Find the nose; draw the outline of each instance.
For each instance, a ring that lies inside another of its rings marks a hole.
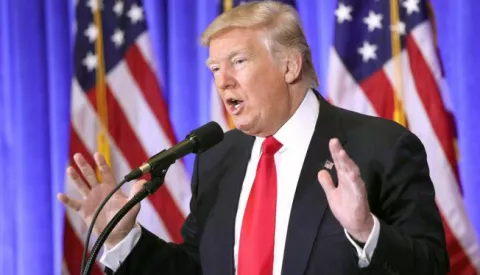
[[[220,69],[216,74],[215,78],[215,82],[218,89],[222,91],[233,88],[236,84],[236,81],[234,77],[229,71],[228,69]]]

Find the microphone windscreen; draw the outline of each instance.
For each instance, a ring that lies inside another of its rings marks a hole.
[[[195,153],[200,153],[205,151],[209,149],[223,140],[224,134],[223,130],[218,123],[212,121],[192,131],[189,135],[194,137],[196,141],[196,145],[193,151]]]

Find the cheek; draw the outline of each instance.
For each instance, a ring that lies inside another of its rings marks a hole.
[[[239,82],[242,87],[249,90],[261,84],[261,73],[260,73],[254,68],[245,68],[238,72],[237,77]]]
[[[257,111],[274,109],[280,98],[281,92],[283,88],[282,84],[284,81],[281,77],[280,73],[276,71],[272,68],[267,66],[265,67],[258,67],[242,70],[237,76],[238,83],[245,94],[245,98],[249,103],[249,107]]]

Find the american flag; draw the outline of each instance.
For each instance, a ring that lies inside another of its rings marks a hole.
[[[104,154],[110,162],[117,180],[158,152],[176,143],[162,91],[162,84],[156,77],[156,68],[153,59],[144,9],[141,0],[108,1],[94,0],[77,0],[76,5],[76,30],[74,56],[75,65],[72,83],[71,118],[70,163],[74,153],[81,152],[94,168],[93,153],[98,151]],[[182,162],[178,162],[169,168],[164,185],[153,195],[143,201],[138,220],[145,227],[167,241],[181,242],[180,229],[189,210],[188,204],[191,196],[189,178]],[[79,274],[84,243],[87,228],[77,214],[67,210],[64,233],[63,274]],[[65,189],[68,195],[81,198],[68,178]],[[98,263],[94,268],[92,274],[102,274],[102,268]],[[123,188],[127,195],[132,183]],[[96,241],[92,238],[90,246]]]
[[[457,165],[456,136],[454,120],[448,107],[449,103],[444,76],[436,45],[432,8],[426,1],[416,0],[372,0],[368,1],[340,0],[335,10],[335,32],[333,44],[330,53],[327,91],[330,102],[341,107],[367,114],[392,119],[406,126],[421,139],[426,148],[431,177],[435,187],[437,204],[440,210],[445,227],[452,275],[480,274],[480,252],[475,233],[464,208]]]

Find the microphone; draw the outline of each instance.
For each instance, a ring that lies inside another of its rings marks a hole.
[[[125,176],[125,181],[130,181],[138,178],[160,167],[166,168],[180,158],[190,153],[200,153],[207,150],[223,140],[224,133],[222,128],[215,122],[212,121],[190,132],[183,141],[166,150],[159,152],[137,168]]]
[[[190,132],[183,141],[168,149],[160,152],[152,157],[146,162],[125,176],[123,181],[114,188],[102,202],[97,209],[88,230],[85,247],[82,258],[82,275],[89,275],[96,258],[103,244],[118,222],[138,203],[149,195],[154,193],[163,183],[168,167],[178,159],[190,153],[200,153],[209,149],[223,140],[224,133],[221,127],[215,122],[210,122]],[[84,264],[88,248],[89,239],[95,222],[101,210],[117,190],[125,183],[131,180],[136,179],[149,172],[155,173],[150,181],[144,184],[143,188],[134,195],[116,214],[109,222],[99,236],[93,247],[89,258],[85,265]]]

